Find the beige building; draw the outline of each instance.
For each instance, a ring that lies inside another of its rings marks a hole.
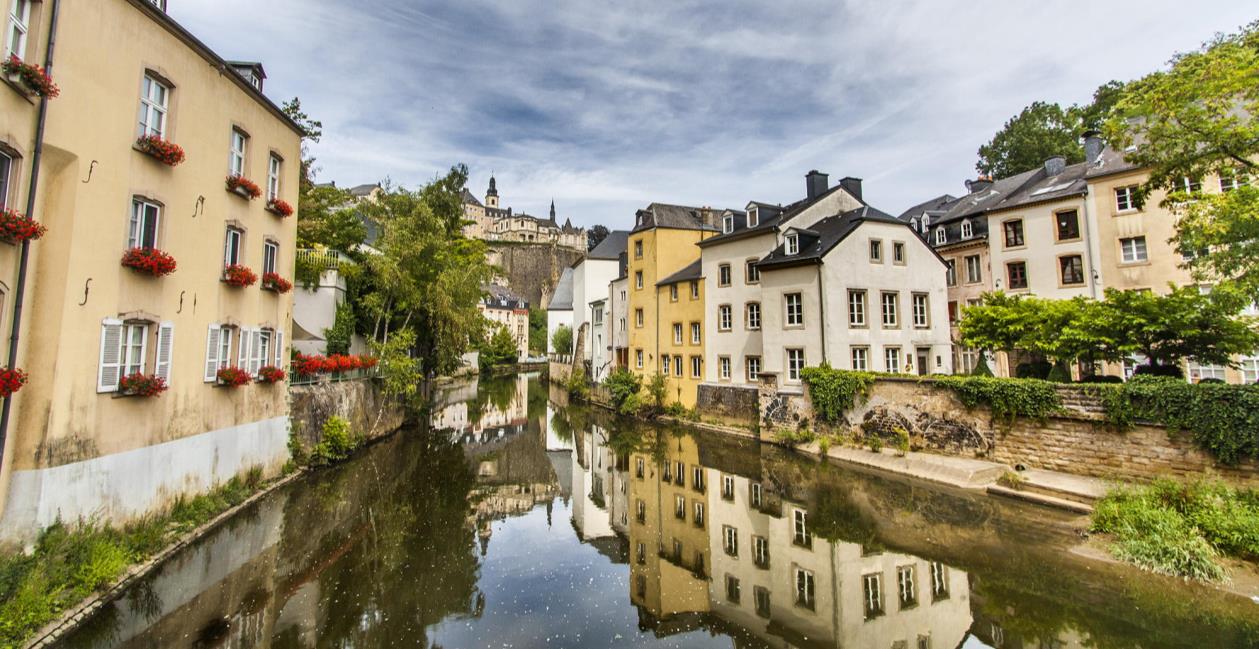
[[[525,360],[529,355],[529,303],[501,285],[490,285],[486,290],[486,294],[478,306],[482,314],[491,324],[486,336],[492,336],[497,326],[505,327],[512,336],[518,351],[518,360]]]
[[[238,367],[255,376],[263,365],[286,366],[292,295],[263,289],[261,283],[238,287],[224,282],[226,265],[246,265],[258,277],[269,271],[291,280],[297,215],[285,218],[266,208],[273,198],[297,205],[301,130],[264,94],[262,65],[228,63],[153,4],[143,0],[103,0],[75,3],[20,2],[22,30],[6,29],[4,45],[25,60],[46,64],[50,25],[57,24],[56,59],[50,67],[61,96],[48,100],[41,160],[36,123],[41,101],[11,81],[0,92],[0,149],[5,154],[5,203],[32,214],[49,228],[45,237],[29,246],[24,317],[17,333],[16,364],[30,372],[29,383],[10,400],[0,480],[3,540],[22,542],[53,521],[95,516],[117,521],[152,511],[180,494],[202,491],[254,466],[274,475],[287,459],[288,407],[284,384],[251,383],[237,388],[219,387],[216,375],[221,368]],[[0,274],[5,330],[9,330],[19,285],[20,247],[4,245],[0,251]],[[130,249],[165,251],[177,261],[177,271],[160,278],[125,267],[119,262]],[[172,168],[143,151],[138,139],[148,134],[180,145],[187,159]],[[135,374],[164,378],[170,389],[156,398],[125,395],[121,378]],[[256,201],[226,187],[230,175],[251,179],[261,191]],[[110,40],[109,56],[101,56],[101,34],[127,35]]]
[[[462,195],[464,213],[467,220],[463,230],[465,236],[490,241],[499,241],[523,243],[550,243],[562,247],[582,251],[586,250],[587,239],[585,230],[572,225],[568,218],[563,225],[557,223],[555,203],[551,202],[549,218],[545,219],[501,207],[495,178],[491,176],[483,204],[465,188]]]

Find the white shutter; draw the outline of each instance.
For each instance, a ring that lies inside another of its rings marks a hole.
[[[273,343],[275,347],[274,366],[281,369],[284,369],[284,365],[283,361],[284,357],[283,336],[283,332],[278,330],[274,333],[274,341]]]
[[[250,335],[250,352],[248,368],[250,375],[256,376],[261,365],[262,351],[262,333],[261,329],[253,329]]]
[[[100,354],[98,369],[98,392],[113,392],[118,390],[122,363],[122,346],[123,324],[120,320],[107,319],[102,321]]]
[[[159,324],[157,340],[157,346],[155,358],[155,376],[165,379],[168,386],[171,381],[171,365],[173,354],[173,335],[174,325],[171,321]]]
[[[241,327],[238,331],[239,341],[237,359],[235,366],[242,369],[246,369],[248,365],[249,353],[249,346],[251,338],[250,334],[250,330]],[[229,361],[228,366],[233,366]]]
[[[207,347],[204,380],[207,382],[213,382],[217,380],[217,373],[219,365],[219,360],[218,356],[221,343],[220,338],[222,331],[218,324],[210,324],[208,330]]]

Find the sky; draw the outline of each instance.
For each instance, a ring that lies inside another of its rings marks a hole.
[[[1111,79],[1130,80],[1163,66],[1171,56],[1259,18],[1259,7],[1234,0],[1158,0],[954,2],[931,1],[691,0],[458,0],[169,0],[169,13],[227,59],[262,60],[268,74],[266,93],[278,102],[298,95],[307,113],[323,122],[324,138],[312,147],[320,181],[349,186],[385,180],[413,189],[461,162],[470,169],[469,189],[481,198],[493,172],[504,207],[544,216],[553,198],[561,221],[628,230],[636,210],[653,201],[739,209],[751,200],[786,204],[804,197],[804,174],[813,168],[829,174],[833,184],[846,175],[862,178],[866,202],[893,215],[940,193],[961,194],[964,180],[975,175],[976,148],[1033,100],[1086,103],[1097,86]]]

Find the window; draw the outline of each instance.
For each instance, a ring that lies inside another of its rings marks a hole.
[[[970,220],[963,220],[960,227],[960,235],[962,239],[970,239],[973,235],[973,226]]]
[[[815,596],[814,574],[810,571],[797,567],[795,570],[795,605],[811,610],[815,608]]]
[[[870,261],[874,263],[882,263],[883,259],[882,254],[882,241],[873,238],[869,243],[870,252],[869,250]]]
[[[122,376],[145,372],[146,365],[145,360],[149,324],[139,323],[131,323],[122,325],[120,364]]]
[[[793,543],[798,546],[807,547],[811,547],[811,535],[807,530],[806,522],[807,516],[805,510],[796,509],[793,513]]]
[[[1137,185],[1131,186],[1120,187],[1115,189],[1116,202],[1116,206],[1119,211],[1127,211],[1137,209],[1136,198]]]
[[[684,369],[683,364],[682,355],[674,355],[674,366],[675,376],[679,378],[683,376]]]
[[[1249,178],[1244,172],[1240,172],[1233,170],[1228,170],[1220,172],[1219,177],[1220,190],[1225,193],[1233,190],[1240,186],[1249,184]]]
[[[645,501],[639,499],[636,503],[636,517],[639,523],[645,522],[646,518],[646,510]]]
[[[784,321],[786,327],[799,326],[803,326],[803,316],[802,293],[789,293],[784,296],[785,302],[785,314]]]
[[[1128,263],[1144,262],[1148,259],[1146,240],[1147,239],[1143,236],[1128,238],[1121,238],[1120,241],[1123,262]]]
[[[637,563],[641,565],[646,563],[646,547],[644,543],[638,542],[636,546],[636,557]]]
[[[933,562],[930,564],[931,572],[931,585],[933,602],[949,598],[949,588],[947,567],[943,564],[939,562]]]
[[[1019,261],[1017,262],[1011,262],[1007,263],[1007,270],[1008,288],[1012,290],[1028,289],[1028,279],[1026,266],[1026,262]]]
[[[243,231],[233,227],[228,227],[226,231],[224,249],[224,267],[240,263],[242,242],[243,242]]]
[[[746,327],[750,330],[759,330],[761,327],[761,306],[759,302],[750,302],[746,304]]]
[[[1025,246],[1023,221],[1020,219],[1003,222],[1004,242],[1005,248]]]
[[[1063,241],[1072,240],[1080,238],[1080,234],[1078,214],[1077,210],[1068,210],[1055,213],[1056,223],[1056,233],[1058,241]]]
[[[912,608],[917,605],[916,572],[915,566],[911,565],[897,567],[898,600],[900,609]]]
[[[949,301],[947,306],[949,322],[954,325],[958,320],[959,314],[957,301]]]
[[[720,331],[730,331],[732,328],[732,309],[730,305],[720,305],[718,309],[718,327]]]
[[[1076,285],[1084,283],[1084,278],[1082,262],[1082,257],[1079,255],[1072,255],[1060,258],[1061,280],[1063,285]]]
[[[759,375],[761,364],[761,360],[759,356],[750,356],[745,359],[746,373],[746,380],[750,383],[759,381]]]
[[[850,327],[864,327],[867,325],[866,314],[866,291],[862,290],[849,290],[848,295],[848,305],[849,321]]]
[[[723,287],[727,287],[731,285],[731,268],[730,264],[720,264],[718,267],[718,286]]]
[[[263,249],[263,260],[262,269],[263,273],[276,273],[278,253],[278,243],[269,240],[264,242]]]
[[[702,357],[698,356],[691,356],[691,373],[692,377],[697,379],[702,378]]]
[[[1199,382],[1205,379],[1213,379],[1224,380],[1226,375],[1224,366],[1212,364],[1203,364],[1197,361],[1190,361],[1189,366],[1189,377],[1192,382]]]
[[[745,279],[746,283],[751,284],[758,283],[760,279],[759,269],[757,265],[757,259],[750,259],[745,262]]]
[[[1191,194],[1195,194],[1201,191],[1201,178],[1194,178],[1184,177],[1175,183],[1174,187],[1174,191],[1182,191]]]
[[[727,574],[725,579],[726,583],[726,596],[728,601],[732,603],[739,603],[741,594],[740,591],[740,580],[732,575]]]
[[[753,535],[752,539],[753,547],[753,558],[755,566],[763,569],[768,568],[770,559],[769,548],[769,543],[766,537]]]
[[[700,322],[690,322],[691,340],[691,345],[697,345],[701,343],[702,329]]]
[[[889,373],[897,373],[901,372],[901,349],[898,347],[885,347],[885,371]]]
[[[801,372],[804,366],[805,362],[804,350],[799,348],[786,349],[787,363],[787,370],[788,380],[793,381],[799,381]]]
[[[732,501],[734,498],[735,484],[733,476],[727,475],[722,475],[721,496],[724,500]]]
[[[747,210],[747,227],[751,228],[756,227],[759,223],[758,207],[753,206]]]
[[[966,271],[966,283],[971,284],[982,282],[982,271],[979,254],[965,257]]]
[[[12,157],[0,150],[0,209],[7,208],[11,181],[12,171],[14,166]]]
[[[640,369],[644,368],[643,351],[642,349],[635,350],[636,360],[636,367]]]
[[[726,234],[733,232],[734,226],[734,219],[733,215],[727,215],[723,216],[722,223],[722,232]]]
[[[642,308],[635,308],[635,316],[636,328],[642,328],[644,325],[644,312]]]
[[[736,529],[728,525],[723,525],[723,549],[726,554],[734,557],[738,557],[738,534]]]
[[[1252,384],[1259,383],[1259,356],[1245,356],[1240,359],[1240,367],[1243,379],[1243,383],[1248,384]]]
[[[634,255],[636,259],[641,259],[643,256],[643,240],[638,240],[634,242]]]
[[[703,502],[699,501],[695,501],[693,504],[693,522],[696,527],[704,528],[705,520],[705,506]]]
[[[852,347],[850,351],[851,359],[851,369],[854,371],[868,371],[869,367],[869,349],[866,347]]]
[[[723,381],[729,381],[731,378],[731,360],[729,356],[721,356],[719,359],[719,378]]]
[[[28,33],[32,0],[13,0],[8,19],[7,49],[5,59],[14,56],[20,59],[25,59],[26,43]]]
[[[902,265],[906,263],[906,253],[905,244],[902,242],[894,242],[893,247],[893,260],[895,264],[900,264]]]
[[[942,245],[947,243],[947,235],[944,227],[937,227],[935,231],[935,241],[937,245]]]
[[[862,576],[864,618],[868,620],[882,615],[884,611],[883,608],[881,584],[881,574],[875,573]]]
[[[950,259],[946,261],[946,285],[951,287],[957,285],[957,280],[956,259]]]
[[[799,253],[799,243],[798,234],[793,233],[787,235],[785,241],[785,255],[795,255]]]
[[[673,323],[672,327],[673,333],[673,343],[676,345],[683,345],[683,329],[681,323]]]
[[[662,373],[666,376],[670,374],[670,356],[666,355],[662,355]]]
[[[703,492],[705,487],[704,470],[702,466],[698,465],[694,465],[692,468],[692,488],[699,492]]]
[[[129,226],[128,248],[156,248],[161,209],[159,205],[139,198],[134,198]]]
[[[698,299],[700,294],[699,283],[698,281],[690,281],[690,298],[693,300]]]
[[[231,366],[231,352],[233,345],[234,328],[225,325],[211,324],[208,329],[206,362],[204,378],[206,382],[217,382],[217,371]]]
[[[643,289],[643,271],[635,271],[635,289]]]
[[[645,460],[641,457],[636,459],[636,477],[640,479],[644,477],[645,471]]]
[[[683,462],[679,461],[675,463],[676,470],[675,483],[679,486],[685,486],[686,479],[685,478],[685,465]]]
[[[245,168],[246,151],[248,136],[239,130],[233,129],[231,133],[231,147],[229,155],[229,175],[238,176],[244,176]]]
[[[759,483],[753,483],[750,485],[751,493],[751,500],[753,506],[758,508],[762,506],[763,498],[763,486]]]
[[[269,157],[268,168],[267,200],[274,200],[279,199],[280,193],[280,183],[282,160],[276,155],[272,153]]]
[[[143,78],[138,125],[138,137],[152,136],[165,137],[169,92],[169,88],[150,74],[146,74]]]
[[[672,464],[667,461],[663,463],[663,470],[662,474],[663,480],[667,483],[672,481]]]
[[[669,288],[670,292],[670,302],[678,302],[679,293],[678,286],[675,284],[671,284]]]
[[[927,328],[929,325],[929,298],[928,294],[916,293],[912,295],[912,308],[913,326],[916,328]]]
[[[118,390],[121,378],[136,373],[147,373],[149,348],[148,342],[151,324],[147,322],[127,322],[109,319],[102,322],[100,354],[98,368],[98,392],[114,392]],[[157,327],[153,375],[171,381],[170,368],[173,356],[173,323],[162,323]]]
[[[771,610],[770,591],[764,587],[758,586],[754,586],[755,611],[758,616],[764,618],[769,618],[771,615]]]
[[[678,495],[675,501],[675,517],[681,520],[685,520],[686,514],[686,501],[684,496]]]
[[[899,294],[895,292],[883,292],[881,295],[881,319],[883,328],[894,328],[899,327],[898,308]]]

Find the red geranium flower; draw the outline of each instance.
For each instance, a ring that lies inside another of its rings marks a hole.
[[[5,369],[0,369],[0,398],[8,398],[21,389],[27,380],[27,375],[23,370],[16,368],[7,368]]]
[[[239,175],[229,175],[226,179],[226,190],[233,192],[242,193],[251,199],[255,199],[261,196],[261,190],[257,184],[250,180]]]
[[[259,381],[263,383],[271,384],[285,381],[286,376],[285,371],[277,367],[268,365],[259,369]]]
[[[41,238],[46,232],[46,228],[37,221],[11,209],[0,210],[0,238],[15,243]]]
[[[274,272],[268,272],[263,274],[262,281],[262,287],[280,293],[286,293],[292,289],[292,283],[280,276]]]
[[[251,378],[248,372],[238,367],[229,367],[218,370],[216,376],[219,384],[235,388],[250,383]]]
[[[281,217],[288,217],[292,215],[294,211],[292,206],[287,202],[281,199],[273,198],[267,202],[266,209],[276,214]]]
[[[0,64],[0,68],[6,75],[17,75],[26,86],[39,97],[54,98],[59,95],[59,89],[52,80],[43,67],[35,64],[28,64],[24,62],[16,55],[11,55],[9,59]]]
[[[164,378],[155,376],[147,376],[139,372],[120,378],[119,389],[123,394],[146,397],[154,397],[167,390],[168,386]]]
[[[137,141],[137,146],[143,151],[164,164],[173,167],[182,163],[185,159],[185,152],[180,146],[157,135],[142,136]]]
[[[122,265],[137,271],[146,273],[159,277],[175,272],[176,268],[176,260],[169,254],[154,248],[132,248],[127,251],[122,259]]]
[[[245,287],[250,286],[257,282],[258,277],[251,269],[246,266],[238,264],[232,264],[225,268],[223,274],[223,281],[229,285],[235,287]]]

